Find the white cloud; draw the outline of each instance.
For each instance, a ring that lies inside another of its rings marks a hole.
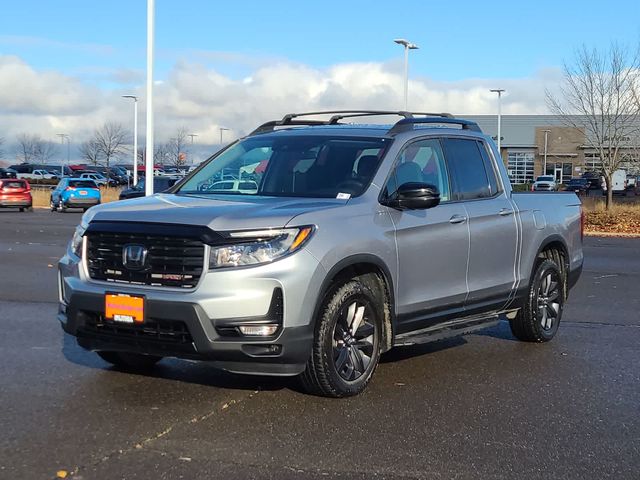
[[[232,129],[227,136],[238,136],[251,130],[261,123],[282,116],[288,112],[334,109],[401,109],[403,105],[403,67],[397,63],[355,63],[335,65],[325,69],[275,59],[271,64],[257,63],[249,74],[236,79],[222,74],[210,67],[198,62],[178,62],[167,77],[159,80],[155,86],[156,140],[167,139],[180,126],[198,134],[197,142],[201,144],[214,144],[218,142],[220,125]],[[37,70],[17,57],[0,55],[0,136],[5,138],[5,158],[8,146],[19,132],[37,133],[46,138],[55,139],[55,133],[69,132],[75,144],[85,140],[94,128],[110,120],[129,126],[132,119],[132,105],[119,97],[123,94],[137,94],[140,98],[140,132],[144,132],[144,84],[138,80],[138,87],[125,89],[100,87],[61,72]],[[545,88],[555,89],[560,79],[560,70],[542,70],[531,78],[505,79],[471,79],[453,82],[437,82],[427,78],[412,78],[409,87],[410,109],[417,111],[450,112],[456,114],[490,114],[496,111],[496,99],[490,88],[504,88],[508,91],[503,98],[503,113],[508,114],[547,114],[544,93]],[[136,78],[136,72],[125,72]]]

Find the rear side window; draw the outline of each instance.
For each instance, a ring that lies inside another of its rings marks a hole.
[[[493,182],[490,182],[484,159],[480,149],[482,146],[476,140],[466,139],[445,138],[444,143],[448,166],[453,178],[455,197],[459,200],[467,200],[491,197],[497,190],[495,175],[492,171]]]
[[[69,187],[80,188],[97,188],[97,186],[93,181],[85,180],[70,180],[69,183]]]
[[[25,181],[17,180],[0,180],[0,187],[11,189],[26,188],[26,183]]]

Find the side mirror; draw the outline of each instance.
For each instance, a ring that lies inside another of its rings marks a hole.
[[[401,185],[393,196],[383,203],[389,207],[401,210],[411,210],[428,209],[437,206],[440,202],[440,195],[437,187],[431,184],[416,182],[409,182]]]

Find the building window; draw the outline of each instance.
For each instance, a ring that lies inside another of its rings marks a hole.
[[[589,172],[596,171],[600,171],[602,166],[601,162],[600,157],[597,153],[585,153],[585,171]]]
[[[521,184],[534,181],[534,152],[509,152],[508,154],[508,173],[512,184]]]

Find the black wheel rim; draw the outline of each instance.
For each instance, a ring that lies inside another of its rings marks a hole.
[[[554,271],[547,271],[543,273],[538,290],[537,301],[537,311],[538,319],[543,330],[548,331],[552,330],[557,325],[561,307],[561,300],[560,283],[558,273]]]
[[[374,347],[377,335],[374,318],[374,313],[369,302],[365,299],[360,298],[347,301],[339,313],[339,317],[334,328],[333,339],[333,359],[336,370],[342,379],[349,381],[354,381],[363,376],[368,370],[371,364],[374,353]]]

